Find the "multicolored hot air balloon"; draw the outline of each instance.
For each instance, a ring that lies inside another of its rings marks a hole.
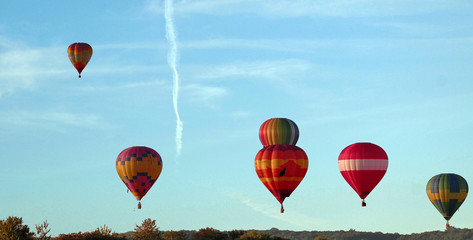
[[[79,74],[79,78],[81,78],[81,73],[91,58],[93,52],[92,48],[89,44],[85,43],[74,43],[69,46],[67,50],[69,59],[78,72]]]
[[[288,198],[297,187],[303,179],[308,169],[308,158],[305,152],[297,146],[283,144],[281,145],[272,145],[264,147],[258,152],[255,158],[255,169],[259,178],[266,187],[281,204],[281,213],[284,212],[283,202],[287,196]]]
[[[131,193],[132,193],[139,202],[142,199],[153,185],[161,173],[163,164],[160,155],[154,150],[150,148],[142,146],[135,146],[123,150],[118,156],[116,160],[116,169],[118,174]],[[141,209],[141,201],[138,204],[138,209]]]
[[[299,136],[299,130],[296,124],[292,120],[285,118],[271,118],[262,124],[259,130],[259,136],[261,143],[265,146],[273,145],[278,144],[285,144],[294,145],[297,143]]]
[[[451,173],[447,174],[439,174],[431,178],[428,182],[426,188],[427,196],[431,202],[437,209],[447,221],[446,227],[449,228],[449,221],[456,211],[462,204],[467,196],[468,192],[468,185],[465,179],[459,175]]]
[[[344,178],[348,183],[356,192],[362,200],[362,206],[367,206],[364,200],[380,181],[385,174],[388,166],[388,157],[385,151],[380,147],[374,144],[366,142],[361,142],[350,145],[344,149],[342,151],[339,156],[338,161],[339,170]]]

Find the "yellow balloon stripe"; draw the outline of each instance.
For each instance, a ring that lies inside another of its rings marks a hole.
[[[448,190],[439,190],[439,192],[437,193],[432,193],[431,190],[427,190],[427,194],[430,200],[430,201],[439,200],[442,202],[447,202],[451,199],[458,199],[459,201],[463,201],[467,196],[468,192],[466,190],[462,190],[458,193],[452,193]]]
[[[259,179],[264,183],[267,182],[276,182],[293,181],[303,181],[301,180],[305,177],[303,176],[301,177],[268,177],[264,177]]]

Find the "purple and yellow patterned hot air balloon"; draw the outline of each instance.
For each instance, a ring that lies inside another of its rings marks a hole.
[[[466,199],[468,192],[468,185],[466,181],[462,176],[452,173],[443,173],[432,177],[428,182],[426,188],[427,195],[430,201],[445,219],[447,221],[446,226],[448,230],[449,226],[450,228],[449,221],[454,214]]]
[[[139,201],[143,198],[153,185],[161,173],[163,164],[161,157],[156,151],[150,148],[142,146],[135,146],[123,150],[118,156],[116,160],[116,169],[118,174],[131,193],[135,196],[135,198]],[[138,209],[141,209],[141,201],[138,204]]]
[[[93,52],[92,48],[89,44],[85,43],[74,43],[69,46],[67,50],[69,59],[78,72],[79,74],[79,78],[81,78],[81,73],[91,58]]]
[[[264,122],[261,126],[259,130],[259,136],[261,143],[265,146],[273,145],[278,144],[285,144],[294,145],[297,143],[299,136],[299,130],[296,124],[292,120],[285,118],[271,118]]]

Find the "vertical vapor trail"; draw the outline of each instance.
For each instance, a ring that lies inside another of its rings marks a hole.
[[[178,110],[178,103],[179,81],[179,77],[177,69],[177,43],[176,36],[173,19],[173,0],[165,0],[165,9],[164,14],[166,26],[166,37],[169,44],[169,48],[167,60],[169,65],[172,70],[173,74],[173,104],[177,120],[176,133],[176,145],[177,155],[179,156],[181,152],[182,146],[182,140],[183,124],[180,118]]]

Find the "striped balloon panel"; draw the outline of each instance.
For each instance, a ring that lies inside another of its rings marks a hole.
[[[80,74],[87,64],[91,58],[93,52],[92,48],[89,44],[85,43],[74,43],[69,46],[67,50],[69,59],[78,72]]]
[[[297,143],[299,135],[299,130],[296,124],[292,120],[285,118],[271,118],[263,123],[260,128],[259,132],[259,136],[261,143],[265,146],[280,144],[287,144],[294,145]]]
[[[371,143],[355,143],[345,148],[340,154],[338,161],[339,170],[346,181],[355,191],[359,195],[361,199],[365,199],[381,180],[385,175],[388,165],[388,157],[384,150],[380,147]]]
[[[448,220],[451,218],[464,201],[468,193],[468,186],[466,180],[462,177],[456,174],[450,174],[440,174],[435,176],[431,178],[427,184],[426,190],[428,198],[445,219]]]
[[[147,147],[140,146],[138,147],[131,147],[124,150],[119,154],[116,160],[116,170],[121,179],[138,201],[142,199],[153,185],[161,173],[163,164],[160,155],[154,150]]]
[[[291,145],[271,145],[262,148],[257,154],[255,158],[255,169],[259,178],[266,187],[281,204],[286,197],[290,196],[300,183],[306,174],[308,167],[308,159],[306,153],[299,147]]]

